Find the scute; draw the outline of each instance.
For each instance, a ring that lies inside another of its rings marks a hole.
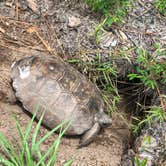
[[[87,80],[81,79],[83,80],[79,80],[79,81],[76,85],[74,91],[73,89],[73,94],[75,95],[78,100],[78,102],[83,102],[81,101],[88,100],[94,93],[94,88],[89,85],[86,81]]]
[[[61,83],[62,88],[67,89],[65,90],[71,91],[75,88],[76,80],[77,80],[77,76],[73,73],[70,71],[66,70],[64,76],[60,79],[59,80],[60,85]]]
[[[65,92],[63,92],[59,94],[61,95],[56,99],[58,100],[54,100],[54,103],[52,107],[54,107],[52,108],[52,112],[54,111],[53,109],[54,108],[56,108],[56,115],[58,112],[58,117],[59,115],[59,114],[63,114],[63,116],[59,118],[63,119],[68,118],[69,118],[75,108],[77,104],[77,102],[75,98],[69,93]]]
[[[87,106],[91,111],[93,111],[97,110],[100,106],[99,104],[101,104],[99,99],[97,97],[91,96],[93,97],[89,97],[88,101]]]
[[[47,76],[47,78],[51,78],[53,81],[54,79],[58,81],[59,80],[63,78],[66,71],[66,66],[62,63],[60,62],[62,61],[57,61],[57,59],[54,59],[52,62],[52,58],[48,59],[44,59],[46,60],[41,63],[39,59],[37,59],[37,63],[39,63],[39,67],[41,65],[40,71],[44,74],[43,75]],[[36,67],[36,63],[35,66],[33,67]]]

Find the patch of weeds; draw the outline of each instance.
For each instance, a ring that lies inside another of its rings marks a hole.
[[[160,44],[156,44],[155,46],[155,50],[152,56],[147,50],[139,49],[138,50],[138,56],[136,61],[138,65],[136,69],[137,69],[137,73],[131,74],[128,75],[129,79],[131,80],[138,79],[142,82],[146,89],[146,91],[151,90],[157,93],[160,101],[160,105],[158,106],[153,105],[155,106],[146,107],[148,106],[143,106],[144,113],[145,115],[142,120],[136,119],[138,121],[138,125],[134,125],[134,131],[137,132],[143,125],[148,124],[150,125],[154,119],[156,119],[160,122],[161,122],[166,118],[165,107],[165,102],[164,97],[165,96],[161,95],[160,88],[160,84],[163,84],[163,86],[166,82],[166,61],[161,59],[163,58],[161,57],[166,57],[166,52],[161,48]]]
[[[116,77],[117,73],[115,68],[114,65],[113,61],[105,61],[101,60],[101,58],[100,54],[98,54],[94,57],[96,58],[92,61],[88,61],[86,62],[80,59],[72,59],[67,61],[70,63],[72,63],[72,65],[76,65],[82,73],[86,74],[90,80],[96,84],[102,92],[103,98],[105,102],[110,113],[112,113],[116,108],[117,103],[120,101],[120,97],[116,86]]]
[[[60,145],[61,138],[69,126],[63,127],[67,124],[66,123],[62,123],[50,131],[45,135],[42,138],[38,139],[38,135],[41,125],[44,114],[44,110],[34,130],[34,132],[31,139],[30,138],[30,134],[32,129],[32,125],[37,114],[38,110],[37,108],[31,120],[27,126],[25,132],[16,118],[16,124],[21,141],[21,145],[17,145],[13,144],[1,133],[0,134],[0,150],[1,148],[0,155],[0,164],[2,164],[5,166],[25,166],[23,165],[32,166],[54,166],[56,162],[56,159],[59,145]],[[56,139],[50,147],[49,147],[45,153],[41,152],[40,148],[41,144],[53,134],[56,130],[60,130],[58,137]],[[69,166],[70,165],[72,161],[70,159],[65,165],[65,166]],[[31,144],[28,143],[31,142]]]
[[[138,57],[136,61],[138,64],[137,69],[136,67],[137,73],[138,74],[129,74],[128,76],[130,80],[136,79],[140,79],[143,84],[147,87],[151,88],[152,89],[156,89],[158,86],[158,81],[160,81],[162,83],[166,83],[166,61],[160,62],[158,60],[161,54],[154,56],[149,54],[148,51],[140,49],[138,49]]]
[[[92,10],[96,12],[100,12],[105,18],[105,20],[104,24],[111,26],[114,22],[118,23],[122,23],[124,18],[126,14],[126,7],[129,3],[129,1],[127,0],[115,0],[117,1],[113,0],[85,0],[86,3],[90,6]]]
[[[126,15],[127,11],[126,9],[129,5],[129,0],[115,0],[117,1],[111,0],[84,0],[90,7],[93,11],[101,13],[102,17],[102,19],[100,23],[96,25],[95,26],[94,34],[93,35],[95,36],[97,44],[102,38],[102,35],[105,31],[103,27],[111,27],[112,24],[115,23],[119,24],[120,26],[123,22],[124,24],[124,19]]]
[[[161,123],[165,120],[163,119],[166,119],[166,115],[164,111],[163,111],[161,107],[157,106],[153,106],[148,110],[145,109],[144,111],[145,115],[143,119],[134,118],[134,119],[137,123],[137,125],[133,125],[133,131],[136,135],[138,132],[142,127],[143,126],[146,124],[148,124],[150,127],[154,119],[155,119]]]
[[[106,17],[105,19],[98,24],[95,25],[95,29],[93,33],[92,32],[92,36],[96,36],[95,37],[96,42],[98,45],[101,40],[103,36],[103,34],[105,31],[103,27],[103,26],[105,23],[107,19]]]
[[[142,160],[137,157],[135,157],[134,161],[135,159],[135,166],[146,166],[147,162],[147,159],[142,159]]]
[[[155,3],[155,7],[157,8],[159,12],[165,16],[166,16],[166,0],[156,0]]]
[[[127,11],[126,9],[129,4],[129,0],[95,0],[84,0],[90,7],[93,11],[101,13],[102,17],[102,21],[97,25],[95,26],[95,30],[94,34],[97,39],[97,41],[101,38],[101,34],[105,31],[103,28],[103,26],[109,27],[114,23],[120,24],[124,23],[124,19],[126,15]]]

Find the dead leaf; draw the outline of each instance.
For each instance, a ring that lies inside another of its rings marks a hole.
[[[120,37],[121,35],[122,39],[127,40],[128,40],[128,39],[124,32],[120,30],[119,29]]]

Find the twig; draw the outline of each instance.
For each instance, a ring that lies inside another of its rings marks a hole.
[[[18,8],[19,4],[18,0],[15,0],[16,12],[16,19],[17,21],[19,16],[18,12]]]
[[[35,33],[38,38],[39,38],[42,43],[46,48],[49,52],[52,52],[53,50],[46,42],[40,35],[36,29],[38,29],[34,26],[27,29],[29,30],[26,30],[30,33],[36,32]]]
[[[157,86],[157,91],[159,96],[161,107],[164,113],[165,110],[164,109],[165,106],[164,105],[163,97],[162,99],[161,93],[158,87]]]
[[[29,30],[26,30],[30,33],[36,32],[35,33],[36,35],[40,40],[45,47],[48,52],[49,52],[60,59],[63,60],[57,53],[54,49],[51,48],[49,44],[47,44],[47,43],[41,36],[37,30],[37,27],[34,26],[27,29]]]
[[[48,21],[45,19],[46,23],[48,27],[48,29],[49,27],[52,33],[52,38],[56,39],[57,42],[59,47],[60,48],[64,58],[65,58],[65,53],[63,49],[62,44],[61,44],[59,39],[58,38],[55,30],[51,30],[53,29],[52,26],[53,25],[50,25]]]
[[[13,19],[9,17],[4,16],[0,14],[0,21],[5,22],[6,22],[6,20],[11,22],[15,24],[16,26],[20,26],[20,24],[24,26],[32,26],[32,23],[30,23],[26,22]],[[17,25],[17,23],[18,23],[18,24]]]

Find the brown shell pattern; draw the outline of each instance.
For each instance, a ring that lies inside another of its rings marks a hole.
[[[44,124],[50,128],[54,127],[61,122],[67,119],[71,121],[71,126],[66,133],[72,135],[78,134],[82,134],[93,126],[94,122],[94,116],[100,109],[101,105],[103,105],[103,101],[99,91],[94,84],[93,84],[87,79],[79,72],[68,64],[64,62],[57,58],[53,58],[33,57],[28,57],[17,62],[12,69],[13,86],[16,92],[16,95],[26,109],[32,113],[33,113],[38,103],[40,102],[42,109],[39,110],[38,117],[39,118],[42,110],[46,108],[46,112],[43,121]]]

